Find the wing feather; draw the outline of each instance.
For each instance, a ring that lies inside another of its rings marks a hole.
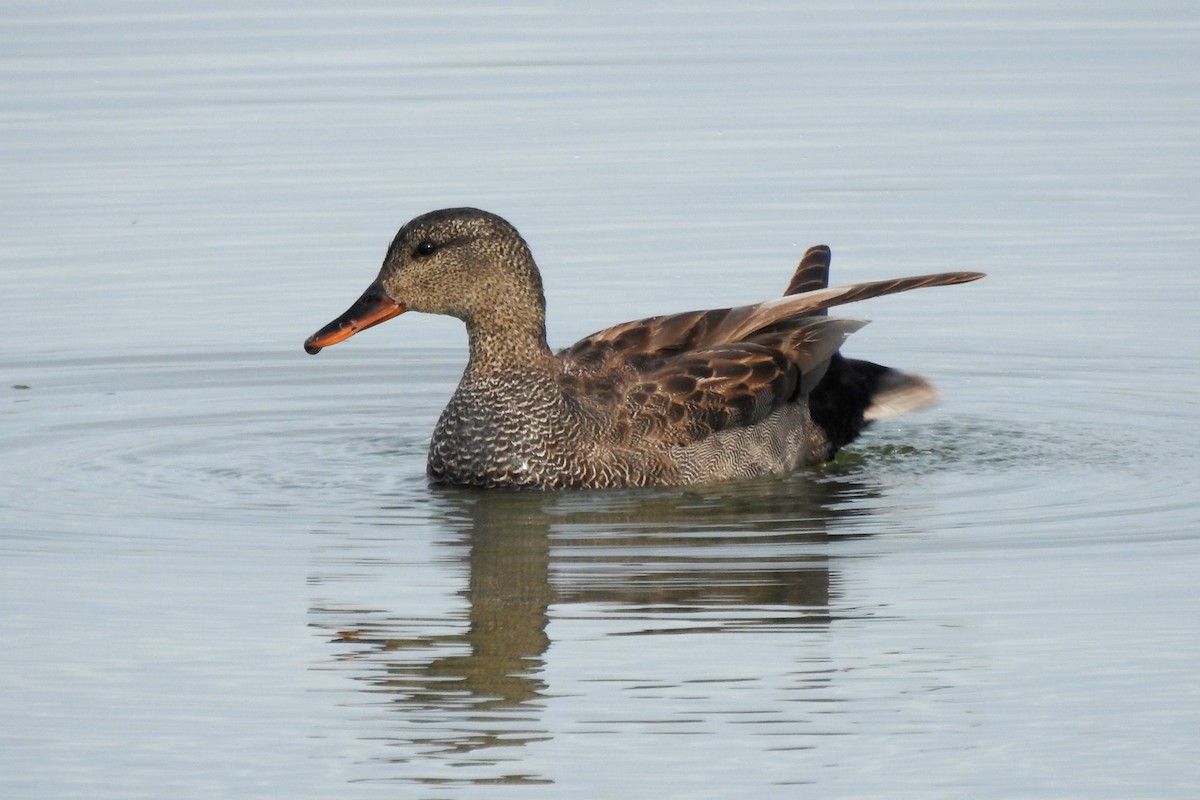
[[[760,423],[783,404],[793,402],[812,389],[829,360],[849,334],[866,323],[860,321],[814,317],[787,331],[774,331],[756,340],[701,347],[668,359],[629,382],[619,402],[617,417],[631,421],[627,433],[631,440],[647,435],[676,446],[693,444],[719,431]]]
[[[822,314],[830,307],[919,288],[965,283],[984,277],[980,272],[949,272],[896,279],[866,282],[840,287],[816,289],[749,305],[666,315],[628,322],[591,334],[558,354],[566,361],[581,370],[609,367],[619,362],[630,363],[641,369],[650,368],[678,354],[701,348],[744,341],[757,333],[788,324],[793,320]],[[811,286],[817,267],[805,273],[803,261],[793,282]]]

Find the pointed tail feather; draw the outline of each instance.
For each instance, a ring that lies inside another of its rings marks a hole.
[[[871,403],[862,415],[867,422],[899,416],[920,410],[936,403],[938,399],[938,394],[935,388],[921,376],[891,369],[880,376],[871,396]]]

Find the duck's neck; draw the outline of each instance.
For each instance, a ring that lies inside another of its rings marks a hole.
[[[557,380],[562,368],[548,347],[542,329],[514,329],[510,322],[501,330],[469,323],[470,357],[460,383],[438,421],[429,447],[428,473],[437,481],[463,485],[490,486],[549,485],[556,477],[546,456],[562,438],[576,434]]]
[[[469,361],[465,377],[479,378],[509,374],[543,374],[551,378],[558,373],[558,362],[549,347],[546,339],[544,315],[539,308],[520,315],[498,308],[466,320],[469,343]]]

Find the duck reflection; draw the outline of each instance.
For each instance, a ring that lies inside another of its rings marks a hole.
[[[832,524],[864,507],[858,501],[872,493],[862,485],[828,472],[818,477],[804,473],[710,487],[547,494],[437,490],[432,497],[434,523],[450,535],[442,539],[467,568],[465,631],[421,636],[390,635],[415,628],[400,608],[392,611],[313,608],[314,624],[331,633],[333,642],[344,647],[338,658],[367,660],[366,684],[407,715],[435,714],[443,721],[428,728],[429,738],[405,737],[409,744],[457,754],[497,745],[513,746],[546,736],[529,723],[546,693],[544,658],[551,643],[547,630],[552,612],[559,619],[604,618],[606,632],[629,635],[657,635],[703,631],[717,633],[762,626],[822,626],[830,620],[831,569],[825,547]]]

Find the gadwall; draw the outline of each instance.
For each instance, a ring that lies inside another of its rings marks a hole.
[[[405,311],[448,314],[466,322],[470,356],[460,383],[434,428],[426,467],[433,482],[465,486],[550,489],[692,484],[776,473],[826,461],[876,419],[905,413],[931,404],[937,396],[925,379],[868,362],[844,358],[838,351],[847,336],[867,323],[826,316],[827,307],[921,287],[963,283],[983,277],[981,273],[953,272],[827,288],[830,249],[817,245],[806,252],[784,296],[752,305],[666,315],[625,323],[593,334],[557,354],[547,346],[543,284],[528,246],[513,226],[494,214],[471,208],[438,210],[413,219],[396,234],[377,278],[346,312],[310,337],[303,346],[310,355]]]

